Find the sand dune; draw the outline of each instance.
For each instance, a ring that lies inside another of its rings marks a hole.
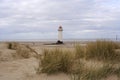
[[[52,75],[48,75],[43,73],[39,74],[36,74],[36,70],[38,66],[38,62],[39,63],[37,59],[33,56],[30,56],[32,57],[26,59],[22,58],[16,58],[15,59],[14,54],[16,54],[16,50],[8,49],[8,45],[5,43],[0,43],[0,80],[71,80],[69,75],[63,73],[59,73]],[[68,49],[73,51],[73,44],[69,43],[71,44],[68,43],[64,45],[44,45],[40,43],[39,45],[36,43],[32,44],[34,43],[20,43],[25,45],[26,45],[26,44],[30,46],[33,49],[40,54],[42,54],[42,49],[46,48],[51,49],[57,47],[64,49]],[[108,80],[119,80],[116,75],[113,75],[107,78],[105,79]],[[92,64],[97,62],[88,62],[82,61],[86,63],[86,65],[92,66],[94,65]],[[100,63],[99,63],[100,66],[102,64]],[[99,65],[97,64],[95,64],[97,65]]]

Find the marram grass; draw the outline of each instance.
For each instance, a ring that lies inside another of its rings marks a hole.
[[[62,72],[68,73],[70,71],[73,61],[73,56],[72,56],[70,51],[63,51],[60,49],[56,48],[52,50],[46,49],[43,50],[43,55],[41,61],[41,65],[42,69],[41,67],[41,72],[51,74],[51,73]]]
[[[120,59],[120,55],[116,53],[116,51],[115,50],[119,48],[119,45],[114,42],[110,41],[95,41],[97,42],[92,42],[88,43],[85,47],[81,47],[81,45],[77,45],[75,48],[76,56],[80,58],[90,59],[102,61],[112,61],[110,60],[119,61]]]
[[[77,70],[77,73],[75,73],[71,74],[71,80],[100,80],[109,76],[115,73],[115,69],[113,68],[112,67],[112,66],[108,64],[104,64],[104,66],[103,67],[98,69],[99,68],[93,69],[95,70],[91,69],[88,69],[83,66],[78,68],[80,68],[81,69]]]
[[[74,48],[75,51],[71,52],[69,49],[65,51],[65,50],[59,48],[49,49],[43,49],[43,53],[42,57],[40,54],[39,62],[40,60],[39,67],[37,70],[37,73],[41,73],[53,74],[58,72],[62,72],[67,73],[71,75],[71,80],[100,80],[112,75],[117,75],[119,78],[120,74],[120,68],[117,69],[110,65],[114,60],[119,62],[120,55],[119,55],[114,51],[119,48],[117,44],[113,42],[107,41],[95,41],[97,42],[93,42],[86,44],[87,45],[83,47],[83,46],[77,44]],[[83,60],[81,59],[88,60],[95,60],[99,62],[99,61],[103,61],[104,66],[99,68],[93,69],[87,68],[87,66],[85,66]],[[106,62],[106,61],[110,61],[111,63]]]
[[[30,49],[26,48],[26,47],[21,45],[21,46],[18,47],[16,51],[17,56],[21,57],[22,58],[29,58],[30,56],[30,51],[31,53]]]

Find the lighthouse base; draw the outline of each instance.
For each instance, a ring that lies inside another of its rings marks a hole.
[[[57,44],[63,44],[63,41],[58,40],[56,43]]]

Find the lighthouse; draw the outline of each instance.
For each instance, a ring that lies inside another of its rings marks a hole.
[[[63,30],[62,26],[59,26],[58,31],[58,39],[57,44],[63,44],[63,43],[62,36],[63,38],[62,34]]]

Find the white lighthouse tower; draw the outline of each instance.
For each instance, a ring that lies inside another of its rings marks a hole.
[[[63,30],[62,26],[59,26],[58,31],[58,39],[57,44],[63,44],[63,42],[62,38],[63,38],[62,34]]]

